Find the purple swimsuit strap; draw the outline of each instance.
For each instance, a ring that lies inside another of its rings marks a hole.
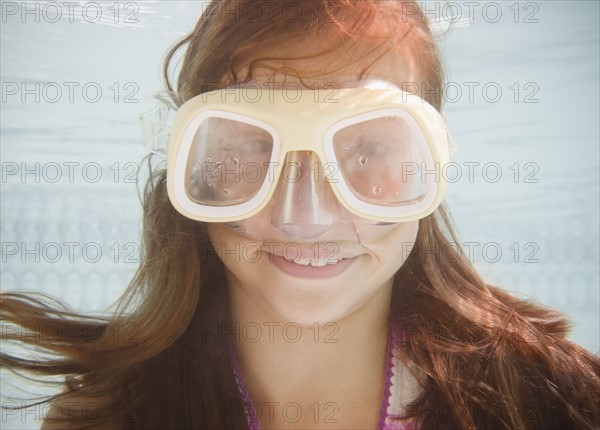
[[[394,351],[396,343],[396,331],[393,325],[390,325],[388,333],[386,356],[385,381],[384,390],[378,425],[378,429],[382,430],[386,430],[385,424],[388,413],[389,402],[391,394],[391,389],[393,373],[392,368],[394,363],[393,362]]]
[[[233,368],[234,374],[240,395],[241,395],[244,403],[245,409],[248,425],[249,430],[259,430],[259,421],[256,415],[256,409],[252,406],[252,402],[248,393],[240,367],[235,352],[232,347],[232,354]]]

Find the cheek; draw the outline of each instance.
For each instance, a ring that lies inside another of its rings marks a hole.
[[[239,260],[238,250],[241,249],[238,240],[236,244],[235,237],[232,237],[231,231],[222,224],[210,223],[207,226],[208,237],[215,251],[215,252],[228,269],[232,262],[235,262]]]
[[[391,236],[400,243],[408,245],[414,246],[418,232],[419,225],[419,221],[415,220],[415,221],[408,222],[399,224]]]
[[[261,270],[269,261],[269,257],[262,253],[260,249],[262,242],[241,236],[224,224],[220,223],[208,223],[207,228],[208,236],[216,254],[221,260],[228,271],[235,276],[238,280],[252,283],[264,281],[265,271]]]
[[[410,221],[412,222],[401,223],[391,226],[387,234],[378,240],[363,245],[371,254],[373,258],[378,259],[382,265],[387,266],[394,272],[402,266],[408,257],[415,243],[418,231],[419,221]]]
[[[401,238],[402,246],[402,253],[401,258],[402,264],[398,268],[406,261],[412,250],[414,248],[417,237],[419,226],[419,221],[414,221],[410,222],[405,224],[407,224],[400,234]]]

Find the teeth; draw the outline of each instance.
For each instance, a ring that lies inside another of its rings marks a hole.
[[[300,265],[306,266],[310,264],[313,267],[322,267],[328,264],[334,264],[338,263],[339,260],[332,259],[324,260],[302,259],[290,259],[283,257],[288,261],[293,262]]]
[[[311,261],[310,264],[311,266],[316,267],[322,267],[328,264],[324,261]]]

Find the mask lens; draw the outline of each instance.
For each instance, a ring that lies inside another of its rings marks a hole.
[[[421,132],[401,117],[392,115],[363,121],[340,129],[333,135],[333,149],[345,182],[356,197],[367,203],[388,206],[404,206],[413,204],[423,199],[427,192],[427,185],[421,171],[424,164],[423,144],[424,139]]]
[[[185,176],[186,192],[191,200],[202,205],[225,206],[236,205],[248,201],[257,194],[267,177],[268,167],[273,150],[273,137],[267,130],[241,121],[217,117],[210,117],[203,120],[194,136],[187,163]]]

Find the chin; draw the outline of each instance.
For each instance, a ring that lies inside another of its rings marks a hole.
[[[305,327],[310,327],[316,324],[323,326],[332,323],[337,323],[352,312],[329,311],[317,312],[313,311],[309,313],[292,310],[285,310],[285,315],[281,315],[281,318],[284,323],[295,324]]]
[[[309,327],[315,324],[322,326],[329,323],[335,323],[340,322],[359,310],[369,301],[368,298],[362,298],[352,301],[346,296],[343,300],[338,299],[321,297],[315,300],[305,300],[288,298],[278,303],[270,303],[271,309],[281,322],[294,324]]]

